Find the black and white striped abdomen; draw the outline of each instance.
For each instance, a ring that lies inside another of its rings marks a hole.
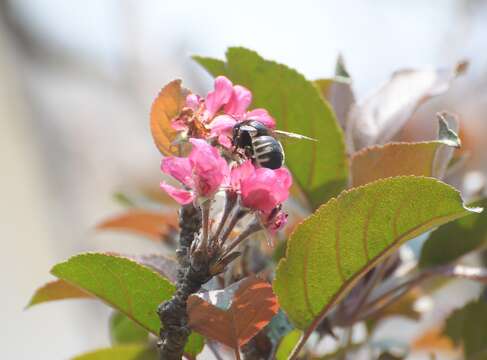
[[[252,146],[253,156],[256,164],[262,167],[273,169],[277,169],[283,166],[284,160],[284,152],[282,147],[280,143],[274,137],[270,136],[257,136],[252,139]]]

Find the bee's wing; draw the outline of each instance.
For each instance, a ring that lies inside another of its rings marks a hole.
[[[289,138],[297,139],[302,140],[317,141],[317,139],[316,139],[299,134],[278,130],[273,130],[273,133],[277,135],[278,137]]]

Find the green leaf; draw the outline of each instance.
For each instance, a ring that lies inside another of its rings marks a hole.
[[[300,330],[294,329],[284,336],[277,349],[276,354],[276,360],[284,360],[288,359],[288,358],[295,346],[298,342],[302,335],[302,333]]]
[[[42,303],[47,302],[68,299],[89,299],[94,297],[82,290],[77,287],[70,284],[62,280],[56,280],[47,283],[43,286],[36,290],[29,303],[26,308]]]
[[[88,253],[75,256],[54,266],[51,272],[55,276],[79,287],[99,298],[124,314],[152,333],[157,334],[160,327],[160,321],[155,311],[160,303],[171,298],[176,288],[169,281],[153,271],[127,258],[104,254]]]
[[[208,58],[194,57],[195,60],[215,76],[223,74],[230,78],[235,84],[240,84],[249,88],[253,94],[253,108],[266,108],[277,121],[277,129],[309,136],[319,141],[293,140],[283,141],[286,155],[286,165],[293,173],[294,177],[313,207],[319,206],[344,188],[347,182],[348,170],[343,134],[330,107],[320,95],[315,85],[298,72],[274,61],[265,60],[255,52],[244,48],[229,48],[226,54],[227,60],[223,69],[220,62]]]
[[[455,344],[463,344],[465,358],[482,360],[487,358],[487,304],[484,300],[480,299],[479,300],[471,302],[461,309],[454,311],[447,320],[444,331],[446,335],[452,339]]]
[[[196,56],[192,56],[192,58],[207,70],[210,74],[214,76],[225,75],[226,73],[225,62],[221,60],[206,57]]]
[[[422,268],[447,264],[487,244],[487,211],[461,219],[459,219],[432,232],[422,247],[419,264]],[[476,207],[487,208],[487,198],[469,205]]]
[[[72,257],[66,261],[55,265],[51,271],[52,274],[65,281],[80,288],[102,300],[109,305],[127,316],[145,329],[157,336],[160,328],[160,321],[156,313],[157,308],[159,304],[171,298],[175,290],[174,285],[153,270],[141,265],[130,259],[113,255],[94,253],[87,253]],[[189,354],[197,353],[203,349],[203,341],[200,335],[192,334],[184,351]]]
[[[148,339],[148,332],[122,313],[118,312],[114,312],[110,319],[110,331],[111,339],[113,344],[141,343],[146,343]]]
[[[148,349],[146,346],[138,344],[132,344],[130,345],[122,345],[110,348],[100,349],[78,356],[77,356],[71,360],[157,360],[157,349]]]
[[[364,274],[384,259],[406,241],[432,228],[466,215],[472,210],[464,208],[459,192],[450,186],[431,178],[409,176],[384,179],[344,192],[321,207],[296,228],[289,240],[285,259],[281,260],[278,266],[273,286],[281,306],[297,328],[305,329],[312,324],[316,325],[333,305],[343,298]]]
[[[190,355],[190,357],[194,359],[203,349],[205,344],[204,338],[200,335],[196,333],[193,331],[189,337],[188,340],[187,344],[185,346],[184,351],[186,356]]]

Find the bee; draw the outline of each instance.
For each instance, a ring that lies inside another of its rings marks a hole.
[[[255,120],[246,120],[236,124],[233,128],[232,139],[233,146],[237,149],[241,149],[245,152],[246,156],[250,157],[256,166],[272,169],[278,169],[284,165],[285,157],[284,151],[281,143],[276,138],[278,135],[301,139],[316,141],[317,140],[302,135],[270,129],[260,122]]]

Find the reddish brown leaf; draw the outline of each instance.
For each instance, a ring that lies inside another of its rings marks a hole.
[[[152,105],[150,117],[151,131],[154,141],[157,147],[163,155],[177,155],[178,151],[177,147],[173,145],[177,132],[171,127],[171,120],[179,114],[185,102],[185,95],[181,85],[181,80],[174,80],[165,86],[160,92]]]
[[[56,280],[47,283],[36,291],[32,298],[27,306],[27,308],[37,304],[53,301],[59,300],[70,299],[76,299],[95,298],[89,294],[77,287],[68,283],[63,280]]]
[[[192,329],[209,338],[220,342],[232,348],[237,349],[244,345],[269,323],[274,315],[278,312],[279,306],[270,284],[256,277],[252,276],[223,290],[206,293],[202,295],[214,304],[205,301],[202,297],[194,295],[189,298],[188,303],[189,324]]]
[[[129,211],[106,220],[97,225],[97,230],[108,230],[127,231],[143,235],[157,241],[161,240],[177,229],[178,225],[178,221],[176,213],[163,213],[146,210],[131,210]]]

